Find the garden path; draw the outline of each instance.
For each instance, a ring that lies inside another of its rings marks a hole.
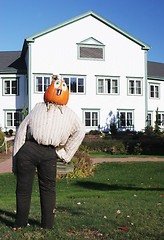
[[[164,158],[137,158],[131,157],[133,158],[91,158],[93,164],[95,164],[105,162],[130,162],[135,161],[139,162],[146,161],[159,161],[157,162],[161,161],[164,162]],[[0,173],[12,172],[12,159],[11,152],[10,150],[10,154],[9,158],[4,161],[0,163]]]

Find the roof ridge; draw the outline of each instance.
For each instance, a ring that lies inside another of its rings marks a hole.
[[[87,12],[78,16],[72,18],[68,20],[53,26],[47,29],[30,36],[25,39],[26,42],[34,42],[36,38],[40,37],[41,36],[51,32],[67,25],[75,22],[89,16],[92,16],[102,22],[108,26],[112,28],[116,31],[128,38],[141,46],[143,50],[149,50],[151,47],[142,41],[136,38],[132,35],[127,32],[111,22],[98,14],[91,10]]]

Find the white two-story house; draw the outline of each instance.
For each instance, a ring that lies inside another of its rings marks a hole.
[[[27,106],[29,113],[37,102],[42,102],[44,93],[47,88],[51,83],[53,75],[57,75],[68,84],[70,95],[68,106],[76,112],[86,127],[86,131],[98,129],[109,130],[110,122],[115,122],[120,130],[124,130],[128,129],[137,131],[144,130],[148,123],[154,126],[155,114],[157,107],[161,120],[161,124],[164,124],[164,63],[147,62],[147,56],[150,46],[121,29],[93,11],[90,11],[86,13],[26,38],[21,52],[0,52],[0,125],[3,131],[11,129],[15,130],[22,119],[22,112],[23,106]]]

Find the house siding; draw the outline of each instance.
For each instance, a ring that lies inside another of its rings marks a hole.
[[[11,111],[15,112],[18,108],[19,110],[23,109],[23,105],[26,105],[27,107],[27,86],[26,81],[27,83],[26,75],[12,74],[1,74],[0,79],[0,90],[1,88],[0,97],[0,124],[3,130],[4,131],[8,131],[9,129],[6,125],[6,113],[7,111]],[[3,90],[3,81],[6,79],[18,79],[19,83],[19,90],[18,95],[13,95],[7,96],[9,95],[4,95]],[[15,130],[15,127],[11,127],[9,128]]]
[[[100,22],[91,16],[85,18],[35,39],[34,43],[31,44],[31,78],[32,82],[31,87],[31,94],[32,102],[31,109],[39,101],[43,101],[43,94],[36,94],[34,88],[34,74],[39,73],[50,73],[60,75],[66,75],[70,74],[75,75],[86,75],[86,95],[70,94],[70,99],[68,104],[82,119],[82,108],[86,108],[90,109],[99,108],[101,113],[100,122],[100,127],[104,127],[109,114],[112,112],[114,116],[117,116],[117,109],[135,109],[136,124],[135,129],[137,130],[145,128],[145,75],[144,50],[141,49],[141,46]],[[105,61],[87,60],[79,60],[77,57],[77,43],[78,43],[91,37],[105,45]],[[105,95],[97,95],[96,86],[96,75],[103,76],[119,76],[119,96]],[[127,89],[127,76],[143,78],[142,82],[143,92],[142,96],[128,96]],[[85,29],[85,31],[81,31],[81,29]],[[139,107],[142,105],[142,109]]]
[[[44,93],[37,93],[35,90],[35,77],[42,75],[59,75],[59,78],[63,78],[66,76],[84,76],[85,88],[84,93],[70,93],[68,106],[75,111],[84,123],[84,111],[97,111],[99,123],[99,127],[86,127],[86,131],[99,128],[103,130],[109,128],[110,122],[114,121],[118,124],[118,113],[122,111],[133,113],[133,130],[139,131],[144,129],[146,125],[147,110],[155,112],[157,106],[161,111],[164,110],[162,91],[164,87],[163,81],[157,81],[160,85],[160,99],[149,99],[149,83],[156,80],[152,79],[147,80],[147,55],[147,50],[149,50],[149,46],[131,36],[98,15],[91,12],[78,18],[50,29],[39,34],[34,35],[26,39],[23,51],[27,68],[27,75],[20,75],[20,96],[13,97],[0,96],[3,104],[0,110],[2,113],[4,108],[17,109],[22,107],[24,103],[28,106],[30,112],[37,102],[42,102]],[[97,92],[97,84],[98,78],[116,78],[118,81],[118,94],[101,94]],[[98,46],[103,47],[104,53],[103,59],[79,59],[78,46]],[[142,90],[141,94],[129,94],[129,88],[128,84],[129,79],[139,79],[141,82]],[[4,130],[4,119],[1,115],[0,122]],[[10,101],[12,97],[12,104]]]

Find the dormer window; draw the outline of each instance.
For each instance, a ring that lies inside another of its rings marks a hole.
[[[105,49],[105,45],[99,41],[91,37],[92,38],[89,38],[80,42],[81,43],[77,43],[78,51],[78,59],[85,60],[104,60],[105,56],[104,49]]]

